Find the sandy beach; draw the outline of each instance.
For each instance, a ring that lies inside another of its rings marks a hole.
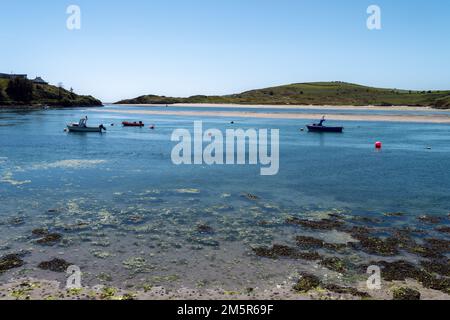
[[[267,112],[263,113],[259,112],[237,111],[202,111],[182,110],[183,105],[179,105],[163,111],[157,110],[129,110],[125,108],[117,110],[108,110],[96,109],[95,112],[108,112],[126,114],[186,116],[194,117],[203,116],[210,116],[223,117],[232,119],[239,118],[287,119],[312,120],[320,119],[324,113],[285,113]],[[421,123],[437,123],[450,124],[450,113],[447,115],[434,115],[426,114],[422,115],[402,114],[402,111],[428,111],[433,110],[428,108],[421,108],[399,107],[394,108],[368,107],[359,107],[343,106],[341,107],[331,107],[328,109],[339,110],[384,110],[399,111],[399,114],[387,114],[383,115],[365,114],[333,114],[327,115],[328,120],[343,121],[371,121]],[[252,108],[256,109],[261,108],[273,108],[286,109],[286,106],[252,106],[208,105],[196,105],[204,108],[213,107],[232,108]],[[316,110],[320,107],[311,107],[289,106],[288,108],[299,110],[308,110],[312,109]],[[174,108],[180,108],[180,110],[174,110]],[[195,106],[189,105],[191,107]]]

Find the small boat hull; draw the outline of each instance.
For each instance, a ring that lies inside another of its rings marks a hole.
[[[143,127],[146,125],[142,123],[128,122],[124,122],[121,124],[125,127]]]
[[[333,127],[313,125],[308,125],[307,127],[310,133],[311,132],[319,132],[330,133],[342,133],[344,129],[343,127]]]
[[[103,132],[103,128],[101,126],[99,127],[86,127],[72,126],[68,125],[67,128],[69,132],[78,132],[101,133]]]

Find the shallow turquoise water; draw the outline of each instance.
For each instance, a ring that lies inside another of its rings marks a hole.
[[[107,112],[127,107],[105,107],[101,112],[86,109],[54,110],[27,112],[0,111],[0,255],[25,250],[28,254],[25,273],[60,279],[65,276],[40,271],[35,266],[42,260],[61,257],[82,267],[89,282],[96,283],[102,273],[113,274],[113,283],[170,282],[194,285],[204,280],[212,285],[241,286],[251,283],[271,282],[261,275],[271,274],[276,282],[300,267],[298,263],[287,261],[281,266],[275,262],[256,259],[251,254],[251,246],[270,245],[275,242],[291,244],[298,231],[281,225],[287,216],[321,217],[326,212],[344,212],[351,215],[376,217],[385,212],[404,212],[408,215],[396,223],[400,226],[417,225],[417,215],[447,215],[450,211],[450,126],[437,124],[370,122],[345,122],[345,134],[320,135],[299,131],[309,120],[235,119],[202,117],[204,128],[257,128],[280,129],[280,173],[271,177],[259,175],[260,166],[174,166],[169,156],[175,143],[170,141],[172,130],[179,128],[192,129],[195,117],[156,116],[139,116]],[[75,121],[87,114],[91,124],[105,124],[109,130],[104,134],[68,134],[63,131],[66,123]],[[53,247],[39,247],[31,236],[31,230],[38,227],[46,227],[63,235],[65,241]],[[216,232],[212,235],[200,235],[194,231],[198,223],[208,223]],[[144,128],[121,128],[120,123],[125,120],[142,120],[148,125]],[[384,147],[381,152],[374,150],[374,141],[383,141]],[[261,220],[274,222],[275,227],[269,228],[258,225]],[[242,196],[248,193],[258,195],[259,201],[251,201]],[[340,235],[323,233],[322,237],[334,237],[337,242]],[[156,124],[156,130],[148,129],[149,124]],[[233,127],[229,120],[236,120]]]

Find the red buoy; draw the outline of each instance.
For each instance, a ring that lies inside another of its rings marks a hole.
[[[382,149],[382,142],[376,142],[375,144],[375,148],[378,149]]]

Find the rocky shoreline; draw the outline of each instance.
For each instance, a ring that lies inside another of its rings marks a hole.
[[[450,295],[431,289],[425,288],[415,281],[411,280],[386,282],[381,290],[370,290],[364,289],[364,283],[359,284],[360,289],[348,288],[330,285],[326,286],[320,285],[320,280],[305,276],[296,283],[283,283],[271,289],[248,288],[238,291],[228,291],[220,288],[212,289],[194,289],[183,287],[176,289],[169,289],[159,286],[147,286],[137,289],[125,289],[109,286],[83,287],[72,289],[66,289],[64,284],[57,281],[29,278],[14,279],[6,283],[0,285],[0,300],[192,300],[262,300],[267,301],[274,300],[450,300]]]
[[[38,280],[25,278],[18,280],[5,281],[0,287],[0,299],[194,299],[273,299],[293,300],[316,299],[384,299],[407,300],[432,299],[450,299],[450,271],[448,255],[450,251],[450,241],[446,239],[449,232],[448,222],[450,216],[431,216],[425,215],[415,218],[424,228],[414,228],[377,227],[377,225],[403,218],[404,213],[386,213],[380,218],[366,217],[360,218],[338,213],[329,212],[321,219],[309,219],[305,217],[290,216],[285,219],[283,225],[290,228],[297,228],[304,231],[294,238],[296,246],[275,243],[270,246],[251,247],[255,259],[267,259],[282,263],[286,261],[308,261],[332,273],[340,274],[343,278],[354,279],[351,285],[319,276],[308,272],[300,271],[296,274],[287,276],[284,282],[271,288],[248,287],[237,291],[226,291],[221,289],[201,288],[192,289],[180,288],[166,289],[162,286],[156,286],[148,284],[136,285],[127,291],[113,286],[67,290],[57,281]],[[44,228],[32,229],[30,236],[31,241],[43,248],[50,248],[64,242],[64,234]],[[0,257],[0,275],[25,267],[28,253],[26,252],[12,253]],[[355,240],[344,243],[328,242],[318,237],[304,235],[305,230],[316,233],[334,231],[345,233]],[[56,258],[40,262],[36,267],[56,274],[63,274],[71,264],[63,259]],[[380,267],[382,284],[380,290],[369,290],[365,281],[369,265]],[[193,232],[200,237],[212,237],[217,231],[207,223],[199,223]],[[144,272],[145,260],[130,261],[123,264],[130,272],[136,268],[135,272]],[[366,263],[356,262],[353,256],[356,251],[371,257]],[[252,202],[258,201],[259,197],[249,194],[241,196]],[[271,228],[271,221],[258,221],[262,227]],[[417,264],[404,258],[405,254],[414,256]],[[16,225],[24,222],[12,219],[8,222]],[[387,236],[379,236],[382,232]],[[436,234],[444,236],[438,238]]]

